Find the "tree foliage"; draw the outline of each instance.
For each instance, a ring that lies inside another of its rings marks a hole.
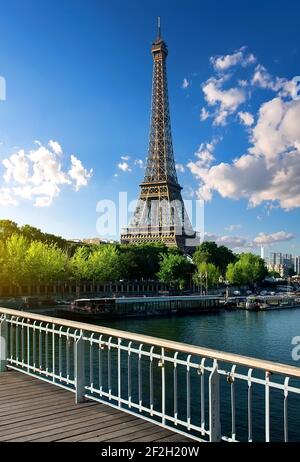
[[[183,289],[190,276],[191,272],[191,265],[187,258],[179,254],[172,252],[166,254],[162,254],[161,259],[160,265],[160,269],[157,275],[159,280],[164,283],[168,284],[172,287],[178,287],[181,289]]]
[[[193,275],[194,284],[208,288],[217,285],[221,276],[234,284],[251,284],[262,280],[268,274],[263,261],[258,256],[248,253],[237,256],[229,249],[223,246],[219,246],[214,242],[204,242],[196,250],[193,256],[193,266],[178,248],[168,248],[162,243],[135,245],[80,245],[75,248],[70,247],[68,241],[56,236],[42,232],[38,229],[28,225],[20,227],[15,222],[8,220],[0,220],[0,283],[19,286],[23,284],[40,283],[44,284],[73,281],[77,286],[84,281],[92,281],[96,283],[108,282],[120,280],[144,280],[157,279],[173,287],[183,288]]]
[[[219,270],[214,264],[210,263],[203,262],[199,264],[199,265],[196,272],[194,273],[193,278],[195,284],[202,288],[204,285],[206,289],[206,291],[210,288],[217,285],[219,282],[220,276],[220,272]]]
[[[193,256],[193,260],[197,268],[202,263],[210,263],[219,269],[221,275],[225,276],[228,265],[236,261],[236,257],[231,250],[224,246],[218,246],[215,242],[205,241],[196,249]]]
[[[233,263],[229,264],[227,269],[226,276],[227,280],[231,283],[240,285],[251,284],[261,281],[267,276],[268,272],[265,265],[264,261],[258,256],[251,253],[244,253],[239,256],[239,260],[234,264]]]

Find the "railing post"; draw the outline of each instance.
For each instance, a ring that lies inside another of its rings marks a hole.
[[[1,320],[0,327],[0,372],[5,372],[6,370],[7,361],[8,353],[8,324],[6,319],[5,318]]]
[[[209,380],[209,424],[210,438],[210,442],[217,442],[221,441],[221,434],[220,411],[220,379],[218,371],[218,366],[217,361],[214,361],[213,369],[210,375]]]
[[[75,365],[74,363],[75,371],[75,403],[78,404],[85,402],[84,394],[85,396],[85,362],[84,345],[83,332],[81,331],[79,338],[75,342],[75,351],[74,357]]]

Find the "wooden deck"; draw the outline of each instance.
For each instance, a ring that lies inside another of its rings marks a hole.
[[[79,405],[74,405],[74,394],[56,386],[17,372],[0,373],[0,442],[182,442],[191,440],[134,416],[102,404],[90,401]]]

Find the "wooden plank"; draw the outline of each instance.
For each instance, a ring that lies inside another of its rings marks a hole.
[[[66,400],[65,396],[58,395],[47,399],[47,401],[42,401],[36,402],[32,400],[25,405],[25,404],[20,405],[16,407],[12,407],[4,410],[2,411],[0,407],[0,417],[2,417],[24,411],[27,411],[31,409],[38,408],[40,409],[49,407],[50,405],[54,405],[60,403],[67,403],[71,404],[74,403],[74,400]]]
[[[44,442],[59,441],[72,436],[79,435],[79,440],[81,440],[83,434],[93,430],[102,431],[102,429],[111,426],[118,426],[121,422],[125,422],[125,425],[128,425],[128,422],[133,418],[127,415],[122,414],[119,416],[108,416],[101,418],[101,417],[97,419],[88,425],[83,426],[82,424],[76,425],[71,425],[70,427],[66,427],[60,430],[59,428],[49,429],[31,436],[29,435],[24,437],[18,438],[14,438],[10,441],[19,442],[33,441],[40,442]]]
[[[0,373],[0,386],[5,386],[10,383],[18,383],[22,382],[23,383],[27,382],[38,381],[38,379],[33,379],[32,377],[25,374],[13,372],[3,372],[5,373]]]
[[[87,421],[90,422],[98,422],[101,418],[101,421],[112,419],[110,414],[105,416],[95,408],[93,411],[89,410],[88,412],[83,411],[82,413],[77,415],[73,413],[65,419],[60,418],[60,419],[49,420],[47,419],[38,423],[33,424],[29,426],[26,424],[22,426],[17,428],[13,425],[8,428],[4,428],[1,432],[0,437],[0,441],[3,441],[11,439],[11,437],[15,438],[31,435],[36,433],[41,434],[46,431],[51,430],[55,430],[60,431],[60,429],[64,430],[63,426],[68,428],[65,429],[79,427]]]
[[[126,437],[126,441],[130,443],[133,436],[138,430],[143,429],[147,434],[150,430],[146,425],[145,421],[142,421],[138,420],[134,422],[133,422],[129,425],[123,427],[122,425],[121,425],[115,429],[115,431],[109,433],[105,433],[105,432],[100,435],[96,437],[85,439],[79,440],[82,442],[109,442],[113,436],[117,436],[121,437],[122,436]]]
[[[1,398],[8,395],[11,396],[17,395],[22,393],[22,394],[28,390],[35,388],[39,390],[47,389],[47,388],[52,386],[52,384],[48,384],[47,382],[38,381],[38,383],[34,382],[35,383],[29,382],[14,384],[10,383],[4,388],[5,387],[0,387],[0,396]]]
[[[5,418],[0,419],[0,432],[1,430],[1,426],[8,425],[11,423],[21,422],[33,420],[45,417],[46,418],[53,415],[59,417],[59,414],[73,410],[78,409],[78,406],[74,404],[73,405],[65,404],[59,404],[61,405],[52,406],[42,409],[39,408],[28,411],[23,412],[14,414],[12,416]],[[96,405],[98,404],[89,402],[80,406],[79,409],[98,406]]]
[[[107,437],[106,442],[126,442],[131,441],[131,439],[145,436],[150,437],[155,434],[157,433],[161,433],[162,429],[161,427],[157,426],[152,423],[148,422],[145,421],[144,425],[140,428],[138,430],[134,428],[127,432],[127,434],[123,435],[118,435],[117,437],[116,433],[112,438],[108,438]]]
[[[74,394],[66,390],[49,383],[18,373],[5,373],[5,383],[0,384],[0,441],[12,441],[19,442],[34,441],[38,442],[55,441],[67,442],[76,441],[110,441],[114,442],[131,441],[170,441],[181,441],[186,438],[145,420],[104,404],[91,401],[78,405],[74,405]]]
[[[25,405],[29,403],[32,405],[37,405],[44,402],[49,399],[55,399],[55,397],[61,398],[65,398],[61,393],[59,389],[58,390],[54,389],[55,390],[48,390],[40,396],[37,396],[36,393],[32,395],[30,394],[27,399],[25,394],[25,397],[21,399],[21,401],[16,400],[16,402],[12,401],[11,403],[6,402],[5,404],[2,404],[0,410],[6,412],[4,411],[17,408],[21,408],[24,404]],[[69,400],[69,396],[67,399]]]
[[[28,402],[32,398],[37,397],[39,393],[42,393],[44,397],[45,396],[49,396],[54,393],[56,393],[57,395],[58,390],[57,388],[49,387],[45,387],[45,389],[41,389],[34,387],[33,387],[25,391],[24,393],[20,393],[16,395],[12,395],[10,400],[10,396],[6,396],[2,399],[0,399],[0,404],[1,408],[5,409],[5,407],[8,403],[8,401],[9,401],[15,405],[15,404],[24,402]]]
[[[59,422],[68,422],[74,419],[78,419],[85,416],[93,417],[94,416],[103,417],[109,415],[114,415],[114,413],[107,412],[101,409],[97,405],[91,408],[83,408],[77,407],[70,410],[54,413],[47,415],[41,414],[37,417],[29,419],[25,422],[20,422],[18,419],[17,423],[12,421],[10,424],[6,424],[5,427],[0,430],[0,436],[7,434],[10,430],[21,431],[30,427],[31,429],[36,428],[42,428],[46,424],[56,423],[59,418]],[[115,413],[119,413],[116,409]]]
[[[59,437],[56,441],[72,442],[79,442],[106,441],[106,439],[111,437],[121,430],[125,430],[125,432],[129,432],[130,427],[138,427],[144,423],[141,419],[133,418],[129,419],[130,416],[127,413],[127,418],[124,423],[125,418],[121,421],[123,422],[119,421],[116,425],[110,425],[103,427],[99,426],[99,427],[95,429],[85,433],[81,432],[81,434],[76,435],[72,438],[63,438]],[[86,431],[86,429],[83,430]]]
[[[191,438],[190,440],[189,438],[179,434],[170,433],[170,435],[165,437],[162,437],[162,435],[157,435],[160,437],[154,441],[161,442],[192,442],[197,443]]]

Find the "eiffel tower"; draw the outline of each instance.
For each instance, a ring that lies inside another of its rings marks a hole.
[[[168,53],[167,47],[161,36],[160,18],[158,18],[158,35],[152,46],[153,66],[152,105],[150,134],[148,155],[144,181],[140,184],[141,190],[138,203],[128,228],[122,231],[121,242],[125,244],[135,244],[159,242],[163,242],[168,246],[179,247],[186,251],[190,248],[189,242],[196,237],[185,208],[181,193],[182,189],[178,182],[173,150],[169,106],[166,61]]]

